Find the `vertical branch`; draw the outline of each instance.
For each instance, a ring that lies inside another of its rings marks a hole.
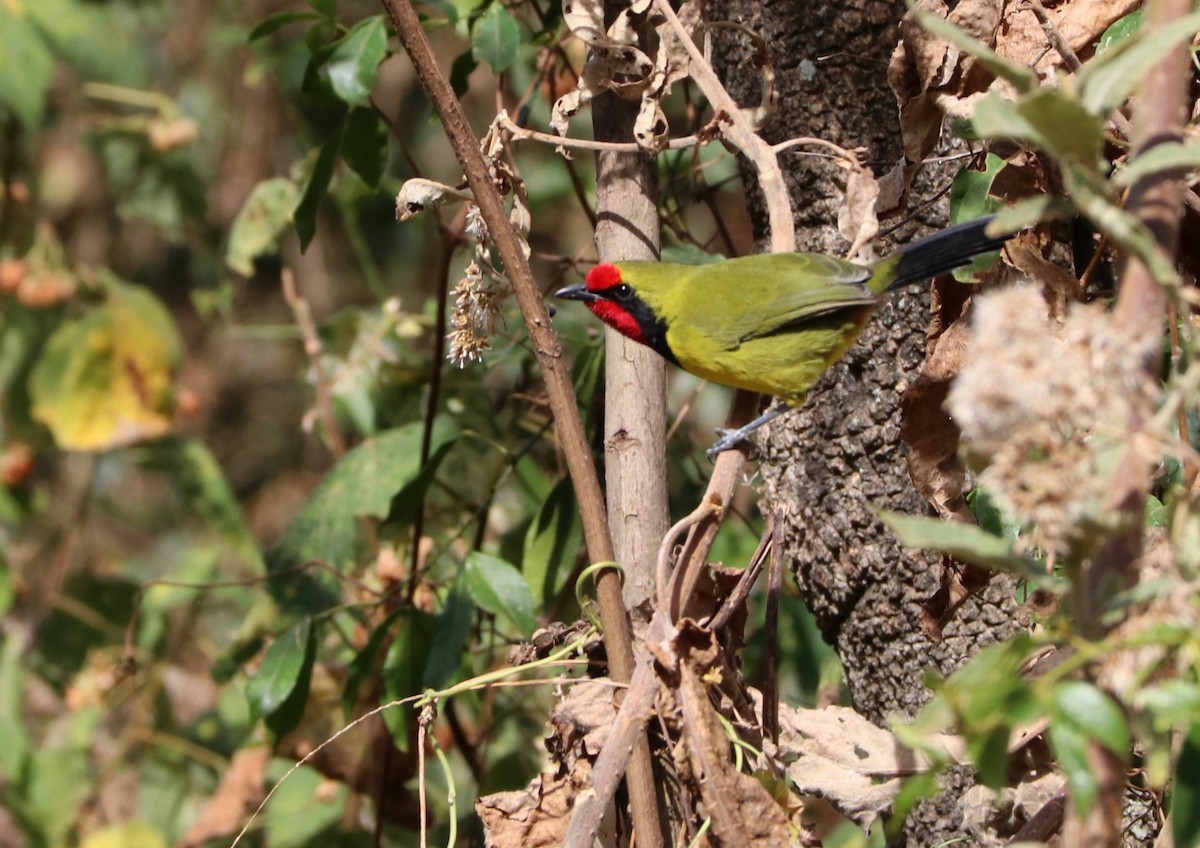
[[[463,109],[439,65],[410,0],[381,0],[439,117],[503,263],[544,376],[549,401],[579,505],[588,555],[593,562],[613,562],[614,554],[597,472],[592,461],[569,373],[563,361],[560,342],[552,326],[549,312],[524,254],[522,244],[511,222]],[[603,568],[596,575],[597,594],[611,676],[622,684],[630,681],[634,663],[629,624],[621,594],[620,576],[615,568]],[[648,768],[629,771],[630,795],[655,798],[655,788]],[[641,839],[660,832],[657,814],[647,820],[645,804],[633,805],[634,825]]]
[[[608,328],[606,334],[604,438],[607,506],[616,557],[625,570],[624,597],[633,618],[648,621],[657,547],[669,525],[666,486],[666,361],[652,350]],[[596,242],[601,261],[659,259],[659,222],[655,161],[644,153],[601,152],[597,154],[597,211]],[[610,92],[593,100],[593,128],[597,141],[631,141],[639,104],[621,99]]]
[[[1141,552],[1141,518],[1150,481],[1151,466],[1135,451],[1129,450],[1120,461],[1108,499],[1110,507],[1116,507],[1128,517],[1124,527],[1113,534],[1092,563],[1087,577],[1093,603],[1101,601],[1102,594],[1135,581],[1134,566]],[[1179,140],[1184,118],[1188,62],[1186,45],[1172,51],[1145,73],[1133,104],[1134,149],[1140,155],[1157,145]],[[1131,355],[1140,356],[1149,379],[1158,372],[1163,326],[1168,312],[1168,293],[1144,264],[1130,257],[1122,278],[1113,318],[1139,340]],[[1130,190],[1127,207],[1149,228],[1163,254],[1173,259],[1177,252],[1182,199],[1181,181],[1168,175],[1156,174],[1138,181]],[[1145,26],[1153,31],[1191,12],[1191,0],[1152,0],[1147,6]],[[1087,636],[1098,636],[1100,624],[1095,622]],[[1130,428],[1136,430],[1144,422],[1130,421]]]
[[[1127,520],[1111,535],[1088,568],[1086,589],[1092,609],[1101,609],[1104,598],[1119,587],[1128,587],[1136,581],[1136,563],[1142,552],[1142,517],[1152,469],[1143,456],[1131,449],[1125,452],[1114,474],[1107,505],[1120,509]],[[1188,58],[1186,45],[1172,50],[1144,74],[1133,104],[1133,144],[1137,155],[1180,138],[1187,98]],[[1138,341],[1131,355],[1140,356],[1149,380],[1158,370],[1163,325],[1168,313],[1168,293],[1145,265],[1131,257],[1122,276],[1114,319]],[[1086,816],[1071,816],[1064,831],[1064,843],[1093,848],[1106,848],[1122,844],[1122,817],[1126,764],[1124,759],[1091,739],[1087,758],[1097,780],[1097,797]],[[1137,182],[1130,190],[1127,207],[1148,227],[1163,254],[1173,259],[1177,254],[1183,185],[1170,175],[1157,174]],[[1151,33],[1190,13],[1193,0],[1149,0],[1144,25]],[[1081,622],[1086,637],[1101,636],[1104,625],[1093,616]],[[1130,430],[1141,428],[1143,421],[1129,421]]]
[[[607,508],[616,560],[624,566],[624,607],[641,630],[649,622],[657,547],[669,524],[666,482],[666,363],[656,352],[606,328],[604,437]],[[660,258],[656,161],[643,152],[597,152],[596,243],[601,261],[656,259]],[[660,848],[665,842],[648,739],[643,729],[638,735],[627,767],[631,808],[636,822],[658,822],[659,829],[636,828],[638,848]],[[594,137],[599,141],[632,141],[639,105],[608,92],[593,100]],[[606,17],[621,10],[606,7]]]

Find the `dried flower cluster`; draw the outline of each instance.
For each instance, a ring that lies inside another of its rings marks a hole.
[[[481,360],[484,353],[491,349],[491,342],[503,299],[507,294],[488,280],[477,263],[472,262],[466,269],[464,278],[456,286],[455,308],[451,320],[451,331],[448,335],[449,344],[447,358],[459,368],[465,367],[469,362]]]
[[[1144,359],[1136,342],[1119,328],[1101,306],[1074,305],[1060,326],[1048,320],[1046,303],[1034,287],[1022,286],[983,296],[975,305],[974,334],[964,367],[951,390],[947,405],[962,432],[963,449],[970,466],[981,469],[979,484],[996,496],[1014,518],[1033,527],[1035,540],[1049,550],[1063,552],[1085,546],[1110,519],[1104,504],[1114,463],[1130,440],[1129,423],[1147,420],[1153,411],[1158,392],[1143,370]]]

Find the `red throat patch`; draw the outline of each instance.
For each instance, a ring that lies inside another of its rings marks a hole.
[[[604,322],[632,340],[642,344],[649,344],[647,339],[635,317],[627,310],[614,302],[606,300],[589,301],[586,305],[592,312]]]

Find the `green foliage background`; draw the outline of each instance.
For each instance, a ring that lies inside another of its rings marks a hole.
[[[276,754],[259,786],[272,786],[299,756],[372,707],[504,667],[509,646],[544,624],[580,616],[573,589],[581,533],[519,317],[508,316],[484,362],[459,371],[440,359],[453,289],[470,257],[457,207],[396,224],[392,201],[403,180],[419,174],[453,184],[460,174],[405,60],[395,58],[378,6],[365,2],[267,4],[44,0],[0,4],[0,178],[0,386],[4,487],[0,489],[0,834],[0,846],[228,844],[260,799],[256,788],[222,808],[210,806],[242,753],[270,744]],[[477,827],[465,797],[524,785],[541,765],[540,741],[552,687],[458,693],[433,727],[449,758],[426,777],[440,839],[456,816],[467,834]],[[553,84],[533,68],[536,51],[559,34],[558,10],[466,0],[431,4],[430,31],[481,127],[500,92],[514,113],[545,123]],[[356,812],[379,792],[414,798],[412,709],[395,707],[356,757],[404,764],[369,783],[320,760],[284,781],[246,838],[256,845],[367,845],[371,829]],[[543,146],[522,146],[516,155],[529,193],[535,265],[548,290],[577,277],[576,259],[591,252],[591,156],[567,161]],[[683,154],[663,157],[664,206],[682,243],[709,241],[714,221],[688,199],[702,189],[717,200],[742,250],[750,239],[727,154],[708,151],[702,183]],[[707,390],[673,444],[672,499],[690,504],[703,487],[700,453],[692,441],[722,415],[723,391]],[[796,629],[789,697],[814,697],[826,653],[800,604],[792,602]],[[591,410],[601,349],[581,315],[556,319],[576,362],[581,402]],[[755,519],[732,521],[716,554],[743,562],[757,543]],[[416,821],[402,803],[383,829],[384,844],[409,844]],[[304,324],[280,288],[286,267],[313,318],[307,354]],[[194,822],[219,820],[222,809],[229,822],[188,834]],[[446,808],[447,779],[456,783],[458,810]]]

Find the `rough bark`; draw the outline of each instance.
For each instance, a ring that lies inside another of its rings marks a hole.
[[[909,481],[900,433],[900,397],[922,363],[929,320],[928,294],[918,288],[897,294],[875,317],[859,342],[810,393],[807,403],[771,429],[762,465],[766,494],[788,510],[787,549],[800,590],[841,657],[855,708],[874,721],[883,722],[890,713],[912,716],[929,697],[922,680],[927,671],[948,675],[983,646],[1007,637],[1014,629],[1015,605],[1011,581],[999,580],[960,609],[939,643],[931,640],[920,627],[921,603],[935,593],[942,573],[940,557],[902,549],[875,515],[880,508],[911,514],[930,511]],[[887,60],[896,42],[904,3],[863,0],[836,3],[739,0],[721,0],[709,12],[713,19],[737,20],[763,37],[773,63],[780,105],[766,133],[773,142],[796,136],[819,136],[848,147],[864,147],[879,174],[902,156],[895,101],[886,81]],[[798,242],[802,248],[834,252],[845,249],[833,226],[842,195],[837,171],[821,159],[794,157],[786,163],[797,216]],[[971,780],[953,776],[954,793],[924,804],[909,820],[908,845],[930,845],[959,834],[955,797]],[[716,58],[728,86],[741,103],[757,104],[761,81],[745,59],[745,35],[718,28]],[[915,185],[910,207],[946,186],[949,172],[925,172]],[[945,223],[945,209],[935,204],[921,213],[922,220],[936,226]],[[916,227],[905,226],[897,238],[914,236]]]

